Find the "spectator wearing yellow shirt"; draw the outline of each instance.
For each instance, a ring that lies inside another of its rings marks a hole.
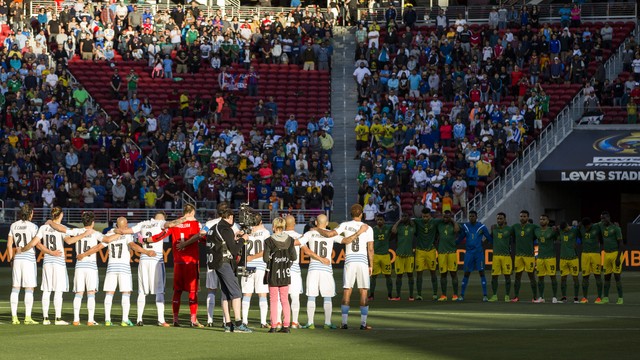
[[[147,208],[155,208],[156,206],[157,198],[157,194],[153,185],[150,185],[147,191],[144,196],[145,206]]]
[[[15,132],[16,131],[11,131],[10,135],[8,136],[8,140],[10,144],[13,148],[16,148],[17,144],[19,141],[19,139]]]
[[[629,101],[627,105],[628,124],[636,124],[637,120],[637,108],[636,104],[632,101]]]
[[[361,119],[355,129],[356,135],[356,155],[353,159],[359,159],[360,154],[363,150],[369,146],[369,137],[370,131],[369,127],[365,124],[364,119]]]
[[[442,211],[443,213],[447,211],[452,211],[453,200],[448,191],[445,191],[444,196],[443,196],[441,201],[442,205]]]
[[[183,118],[188,116],[189,114],[189,96],[188,91],[184,91],[180,96],[179,101],[180,102],[179,107],[182,113]]]

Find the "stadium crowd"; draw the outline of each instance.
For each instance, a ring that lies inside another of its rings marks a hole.
[[[259,209],[331,209],[333,196],[331,151],[333,120],[329,113],[319,119],[310,119],[305,129],[299,128],[295,113],[278,122],[278,104],[266,94],[256,99],[256,125],[247,137],[235,127],[224,130],[216,128],[224,111],[231,110],[230,121],[235,117],[236,91],[225,91],[233,79],[224,69],[228,67],[252,67],[251,62],[298,64],[306,70],[329,69],[333,17],[319,10],[297,7],[290,12],[243,19],[225,16],[219,11],[206,15],[195,3],[154,12],[121,2],[106,4],[78,2],[64,3],[58,8],[40,8],[36,17],[13,21],[3,44],[0,73],[3,126],[1,139],[0,197],[9,208],[28,202],[46,207],[122,207],[179,208],[182,190],[213,208],[217,202],[227,201],[237,205],[246,199]],[[177,77],[186,72],[197,73],[201,67],[220,68],[220,90],[210,103],[175,91],[166,108],[154,109],[147,99],[137,98],[138,75],[133,68],[119,72],[116,65],[120,59],[146,62],[156,76]],[[84,87],[71,81],[67,68],[69,61],[110,61],[115,69],[110,84],[105,84],[105,91],[111,90],[121,115],[110,118],[93,110],[89,94]],[[253,70],[244,80],[243,91],[256,96],[260,75]],[[140,149],[152,148],[149,163]],[[192,126],[179,119],[187,116],[196,118]],[[284,127],[285,136],[276,135],[275,127]]]

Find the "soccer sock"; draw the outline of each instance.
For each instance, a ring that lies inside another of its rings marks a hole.
[[[459,285],[457,276],[453,278],[452,279],[453,294],[456,295],[458,294]]]
[[[80,312],[83,295],[81,294],[76,293],[74,297],[73,304],[73,310],[74,314],[73,321],[75,322],[79,322],[80,320],[80,315],[79,317]]]
[[[446,296],[447,293],[448,279],[447,277],[441,277],[440,281],[441,289],[443,295]]]
[[[414,294],[414,281],[413,277],[408,277],[409,291],[409,297],[413,298]]]
[[[561,277],[561,291],[562,297],[566,297],[567,287],[567,279],[563,277],[562,279]]]
[[[43,318],[48,318],[50,303],[50,298],[51,292],[49,291],[43,291],[42,294],[42,308]]]
[[[361,318],[361,326],[365,326],[367,321],[369,306],[360,306]]]
[[[215,305],[215,300],[216,300],[215,296],[215,292],[211,291],[207,293],[207,323],[213,323],[213,317]]]
[[[492,277],[491,285],[493,294],[497,296],[498,288],[498,278],[496,277]]]
[[[87,306],[88,314],[88,321],[90,322],[94,322],[95,320],[95,307],[96,303],[95,298],[95,294],[88,294]]]
[[[250,305],[251,296],[243,296],[242,299],[242,320],[244,324],[248,324],[248,316]],[[264,323],[260,324],[263,325]]]
[[[18,288],[12,288],[10,298],[10,305],[12,317],[16,317],[17,315],[17,311],[19,299],[19,295],[20,289]]]
[[[618,298],[623,298],[623,292],[621,278],[617,278],[616,281],[616,286],[618,294]]]
[[[582,279],[582,283],[583,297],[586,298],[587,298],[588,294],[589,284],[589,277],[583,277]]]
[[[267,297],[259,297],[259,301],[260,315],[261,324],[266,324],[267,320],[268,310],[268,304]]]
[[[431,279],[433,292],[433,295],[437,295],[437,277],[434,272],[434,274],[431,275]]]
[[[350,307],[349,305],[341,305],[342,324],[347,324],[348,320],[348,314]]]
[[[332,298],[330,297],[324,297],[323,300],[323,304],[325,316],[325,320],[324,323],[328,325],[332,324],[331,320],[332,312]],[[314,301],[314,305],[315,307],[315,303]]]
[[[25,317],[27,318],[31,318],[32,313],[32,309],[34,301],[33,289],[25,289],[25,295],[24,299],[25,307]]]
[[[599,274],[597,277],[596,275],[596,282],[598,297],[600,298],[602,297],[603,287],[602,278]]]
[[[57,319],[61,318],[62,309],[63,303],[63,293],[60,291],[56,291],[54,294],[54,304],[55,318]]]
[[[462,282],[462,286],[460,295],[463,297],[464,297],[466,290],[466,289],[468,285],[469,278],[468,276],[464,276]]]
[[[175,323],[178,322],[178,316],[180,307],[182,291],[174,290],[172,301],[173,322]]]
[[[137,322],[142,322],[143,318],[144,309],[146,302],[146,295],[143,293],[139,292],[138,294],[137,301]]]
[[[545,283],[543,278],[542,278],[538,280],[538,297],[540,298],[544,298]]]
[[[551,277],[551,281],[553,297],[557,297],[557,295],[558,285],[556,276],[552,276],[554,277]]]
[[[128,293],[124,293],[123,292],[121,301],[122,311],[122,321],[125,322],[129,320],[130,304],[130,294]]]
[[[166,322],[164,313],[165,311],[165,307],[164,300],[165,302],[164,293],[159,293],[157,294],[156,295],[156,302],[157,314],[158,322],[162,323]]]
[[[299,313],[301,305],[300,304],[300,295],[296,293],[291,295],[291,302],[292,318],[292,322],[298,324],[299,322]]]
[[[191,291],[189,294],[189,303],[191,322],[193,323],[197,323],[198,300],[197,293],[196,291]]]
[[[388,297],[392,297],[393,284],[392,281],[391,276],[386,276],[385,281],[386,281],[386,285],[387,289]]]
[[[105,321],[111,322],[111,310],[113,298],[114,294],[106,294],[105,296],[104,303]]]
[[[417,295],[420,296],[422,295],[423,277],[423,273],[422,272],[418,272],[417,274],[416,281],[416,287]]]
[[[396,278],[396,291],[397,297],[400,297],[401,293],[402,283],[402,276],[398,275]]]
[[[604,286],[604,297],[608,297],[609,295],[609,294],[611,283],[610,279],[605,279]],[[25,304],[26,302],[26,293],[25,295]]]
[[[510,293],[511,287],[511,278],[509,277],[505,277],[505,294],[507,297]]]
[[[521,286],[521,279],[517,277],[516,278],[514,286],[514,297],[518,298]],[[535,298],[535,293],[534,296]]]
[[[314,324],[314,317],[316,306],[316,302],[315,304],[316,297],[309,296],[308,298],[307,305],[307,314],[308,318],[307,325],[312,324]]]
[[[483,293],[483,296],[487,296],[487,283],[485,275],[481,276],[481,285]]]
[[[377,275],[372,275],[371,277],[369,293],[369,297],[374,296],[375,292],[376,286]]]
[[[532,292],[533,298],[536,298],[537,296],[537,291],[536,293],[537,286],[535,278],[531,278],[530,281],[531,282],[530,284]],[[543,289],[544,287],[544,281],[542,281],[543,283]],[[538,296],[542,297],[543,295],[541,294]]]
[[[579,284],[578,277],[573,277],[574,293],[574,297],[577,298],[579,293]]]

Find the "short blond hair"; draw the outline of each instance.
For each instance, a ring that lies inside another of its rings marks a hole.
[[[278,217],[274,219],[272,223],[272,231],[275,232],[278,230],[283,231],[284,231],[286,223],[285,219],[281,217]]]

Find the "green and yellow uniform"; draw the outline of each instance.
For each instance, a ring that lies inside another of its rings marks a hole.
[[[531,273],[534,272],[534,261],[535,263],[534,250],[535,230],[539,225],[530,224],[528,223],[524,225],[518,223],[511,227],[513,236],[515,240],[515,248],[516,252],[515,257],[515,269],[517,273],[524,271]]]
[[[506,225],[500,227],[497,225],[492,228],[493,246],[492,273],[493,276],[503,275],[511,275],[513,266],[511,255],[511,248],[512,230],[510,226]]]
[[[615,263],[618,258],[619,241],[622,241],[622,236],[620,227],[614,224],[610,224],[607,226],[602,223],[598,223],[601,230],[603,242],[603,246],[605,253],[603,266],[605,275],[613,273],[620,274],[622,269],[622,260],[617,267]]]
[[[426,270],[435,271],[436,269],[436,265],[437,253],[435,247],[435,242],[437,230],[437,225],[443,221],[436,219],[432,219],[427,222],[422,218],[418,218],[413,220],[416,227],[416,234],[417,240],[416,245],[415,268],[418,272]]]
[[[397,246],[396,253],[397,255],[395,263],[395,271],[397,275],[401,275],[405,273],[412,274],[414,269],[414,246],[413,242],[416,228],[412,223],[408,224],[397,224]]]
[[[589,276],[590,274],[599,275],[601,274],[602,261],[601,250],[601,235],[602,235],[600,226],[595,225],[591,225],[588,231],[585,227],[581,226],[580,231],[580,236],[582,240],[582,251],[581,258],[582,276]]]
[[[561,251],[560,252],[560,268],[561,276],[578,276],[579,272],[579,265],[576,250],[576,242],[579,235],[578,229],[571,228],[570,230],[560,232]]]
[[[373,227],[374,235],[374,260],[372,272],[372,275],[377,275],[381,273],[384,275],[391,275],[391,266],[389,248],[391,233],[391,226],[387,225],[383,225],[382,227],[377,226]]]
[[[441,222],[437,224],[438,246],[438,261],[440,273],[444,273],[448,272],[457,271],[458,267],[456,241],[457,235],[454,230],[454,223],[449,223]]]
[[[537,227],[534,232],[538,242],[538,256],[536,264],[539,277],[548,276],[556,276],[556,267],[557,261],[554,243],[557,238],[557,231],[550,227],[543,228]]]

